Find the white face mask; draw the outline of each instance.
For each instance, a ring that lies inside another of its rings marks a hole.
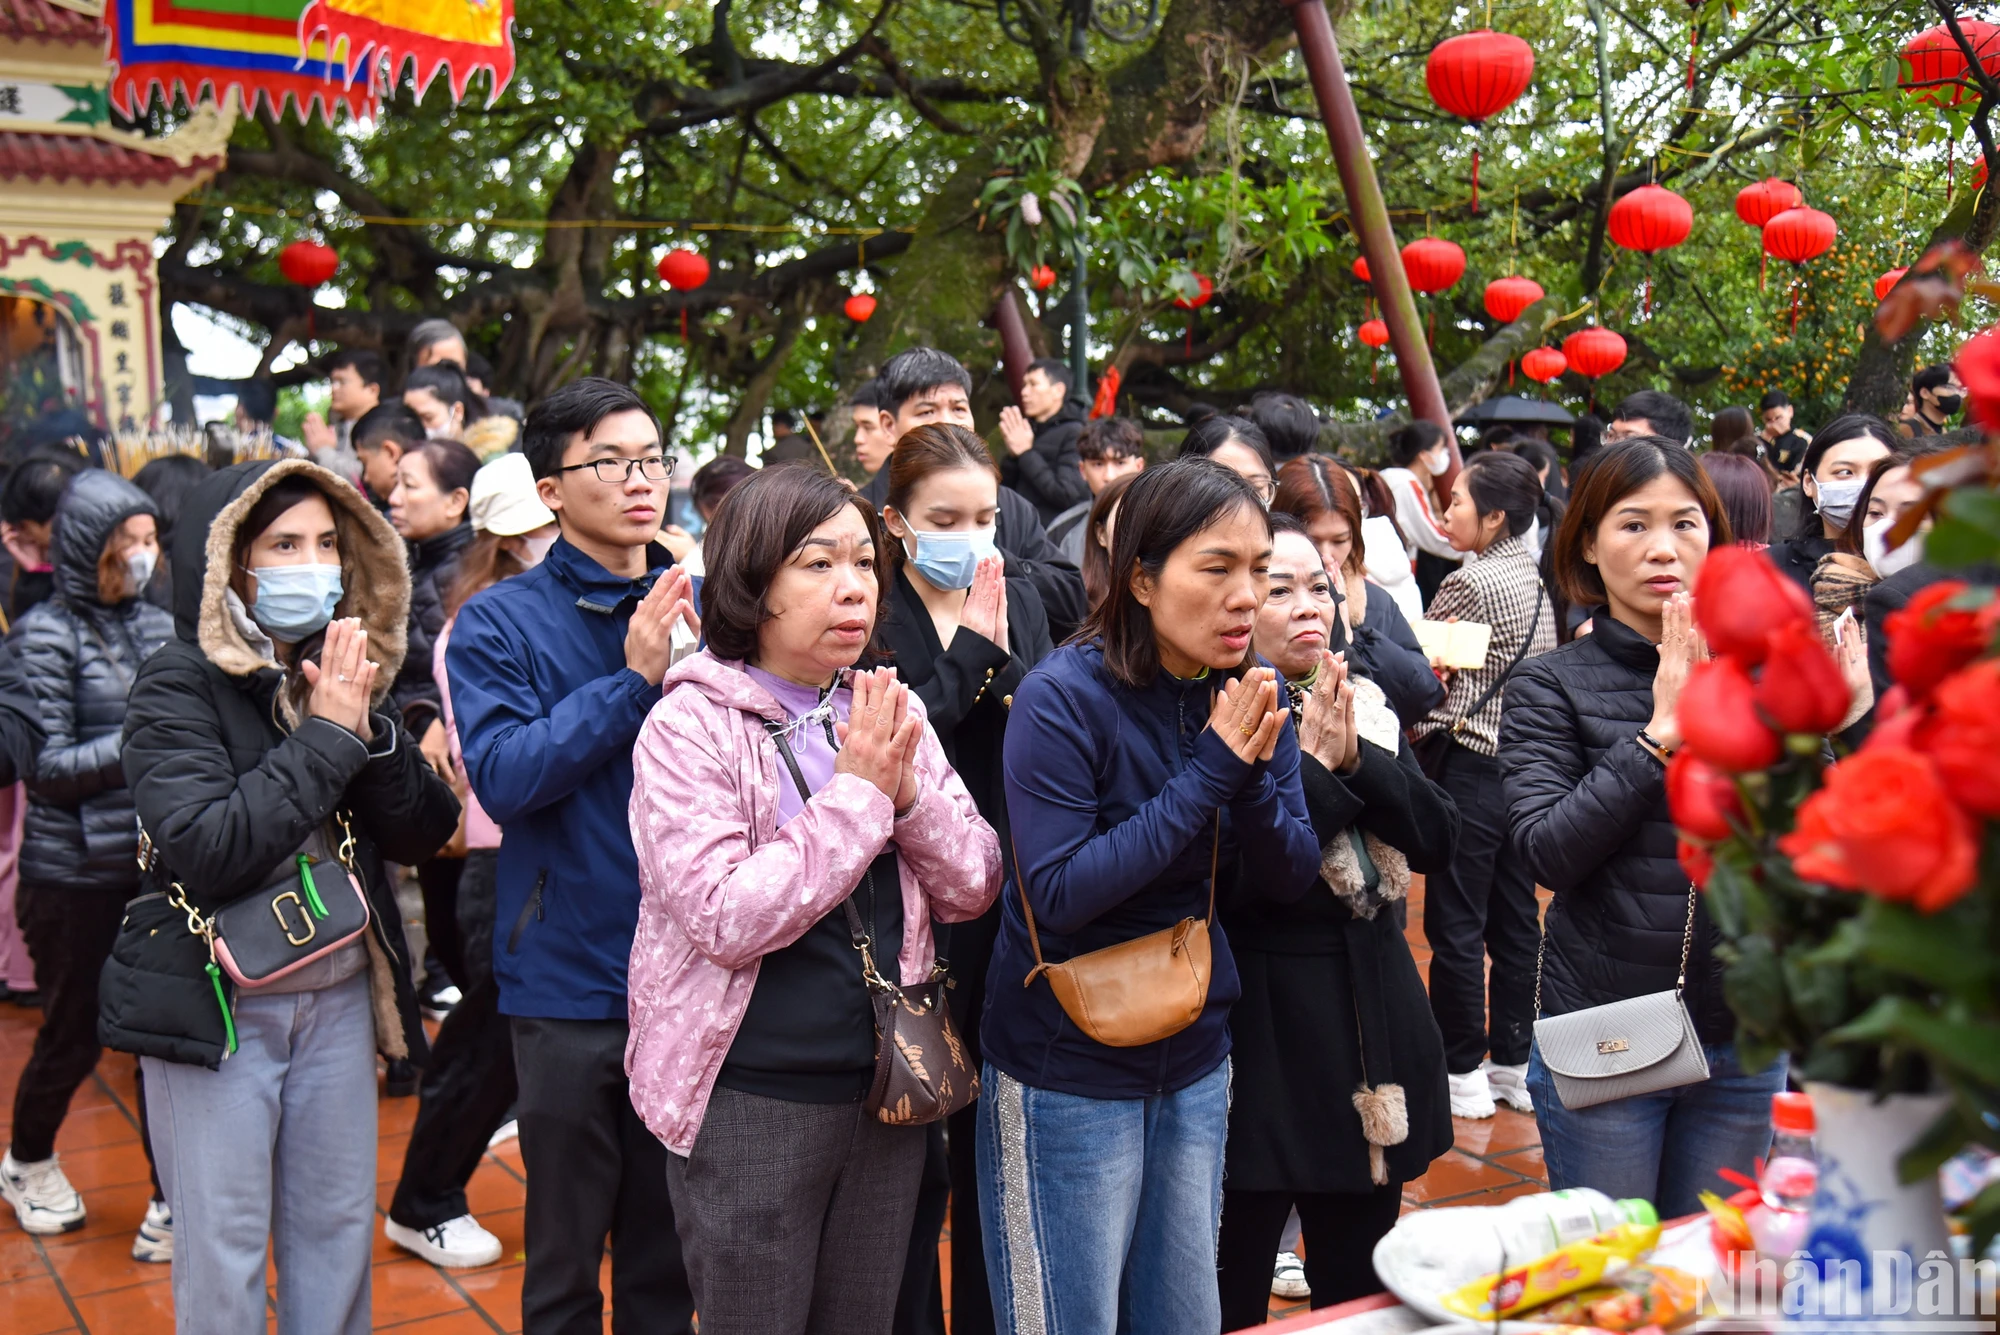
[[[134,590],[143,590],[148,586],[157,566],[158,550],[149,548],[142,548],[132,552],[126,559],[127,572]]]
[[[561,534],[551,534],[543,536],[527,536],[522,539],[527,552],[520,558],[525,567],[532,568],[542,563]]]
[[[1896,548],[1887,548],[1887,539],[1894,522],[1891,518],[1884,517],[1865,526],[1863,536],[1864,554],[1878,576],[1884,579],[1921,561],[1923,555],[1925,531],[1921,529]]]
[[[1441,445],[1418,456],[1424,472],[1433,476],[1442,475],[1450,466],[1450,452],[1447,446]]]
[[[1865,483],[1863,479],[1815,481],[1817,494],[1815,500],[1820,515],[1837,527],[1844,528],[1852,518],[1855,506]]]

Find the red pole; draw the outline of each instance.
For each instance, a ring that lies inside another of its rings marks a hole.
[[[1022,382],[1033,357],[1025,323],[1018,304],[1018,294],[1010,281],[1000,294],[993,315],[993,321],[1001,337],[1004,367],[1014,396],[1018,399]]]
[[[1452,451],[1452,465],[1436,482],[1441,496],[1445,495],[1460,466],[1456,437],[1401,259],[1400,253],[1323,0],[1282,0],[1291,11],[1348,204],[1350,217],[1367,262],[1413,419],[1432,421],[1444,429]]]

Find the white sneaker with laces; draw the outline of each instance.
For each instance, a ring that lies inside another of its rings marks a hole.
[[[1277,1254],[1271,1290],[1273,1296],[1290,1300],[1302,1300],[1310,1297],[1311,1291],[1306,1281],[1302,1262],[1295,1252],[1285,1251]]]
[[[422,1002],[422,1010],[425,1017],[440,1024],[462,1000],[462,991],[455,985],[447,985]]]
[[[488,1148],[492,1149],[507,1142],[518,1138],[518,1119],[510,1118],[497,1129],[489,1139]]]
[[[135,1237],[131,1253],[134,1260],[152,1263],[170,1263],[173,1258],[174,1235],[171,1211],[166,1202],[157,1200],[149,1203],[147,1211]]]
[[[0,1195],[13,1207],[22,1228],[30,1234],[52,1235],[82,1228],[87,1217],[84,1203],[61,1169],[58,1154],[38,1162],[20,1163],[9,1150],[0,1161]]]
[[[1489,1059],[1482,1064],[1481,1070],[1485,1073],[1492,1098],[1520,1112],[1532,1114],[1534,1108],[1531,1094],[1526,1084],[1526,1063],[1515,1065],[1498,1065]]]
[[[1486,1070],[1481,1067],[1465,1074],[1448,1074],[1448,1081],[1451,1116],[1476,1120],[1491,1119],[1497,1111]]]
[[[477,1223],[473,1216],[466,1214],[432,1227],[419,1230],[398,1224],[393,1219],[385,1220],[385,1234],[389,1240],[431,1263],[448,1268],[468,1268],[486,1265],[499,1259],[502,1249],[500,1240]]]

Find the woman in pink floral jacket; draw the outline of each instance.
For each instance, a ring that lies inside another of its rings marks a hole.
[[[644,898],[630,960],[629,1072],[635,1109],[669,1149],[668,1185],[704,1332],[886,1332],[892,1318],[926,1146],[923,1127],[885,1125],[861,1109],[874,1064],[874,1019],[841,904],[851,895],[885,965],[892,958],[905,985],[928,979],[934,956],[931,922],[973,919],[993,902],[1002,880],[998,839],[947,762],[916,698],[888,671],[851,672],[874,635],[879,606],[884,542],[872,509],[833,479],[799,467],[761,472],[732,491],[707,532],[703,619],[709,647],[672,668],[636,746],[631,818]]]

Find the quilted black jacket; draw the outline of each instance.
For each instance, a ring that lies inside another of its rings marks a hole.
[[[46,741],[28,781],[29,799],[20,862],[21,878],[34,883],[130,892],[138,883],[135,807],[119,759],[129,693],[142,663],[174,635],[171,615],[141,597],[106,606],[98,598],[97,565],[110,534],[131,515],[157,513],[145,493],[115,473],[92,469],[76,476],[56,511],[52,557],[55,593],[23,615],[10,640],[21,677],[35,698]]]
[[[1689,880],[1676,860],[1676,839],[1666,803],[1664,769],[1635,739],[1652,716],[1657,650],[1651,642],[1598,608],[1593,633],[1520,665],[1506,687],[1498,752],[1514,847],[1538,882],[1555,893],[1546,918],[1541,990],[1542,1014],[1554,1015],[1673,988],[1687,916]],[[1728,1042],[1735,1029],[1722,995],[1714,926],[1698,903],[1685,1000],[1704,1043]]]

